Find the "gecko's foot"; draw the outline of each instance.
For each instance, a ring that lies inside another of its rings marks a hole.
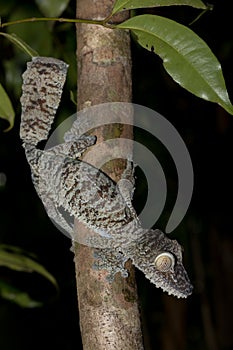
[[[128,278],[128,273],[127,269],[124,268],[125,263],[128,259],[120,252],[113,251],[109,249],[95,249],[94,255],[95,261],[93,268],[97,270],[107,270],[108,272],[107,280],[110,282],[113,282],[115,274],[119,272],[121,273],[122,277],[126,278],[127,276]]]

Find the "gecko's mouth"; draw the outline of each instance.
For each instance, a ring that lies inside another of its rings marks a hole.
[[[147,273],[145,274],[146,278],[147,278],[154,283],[157,288],[161,288],[163,291],[168,293],[168,295],[173,295],[177,297],[178,298],[186,298],[190,295],[192,294],[193,288],[188,278],[186,271],[183,269],[184,270],[182,274],[178,280],[173,278],[172,275],[168,275],[168,273],[157,272],[156,275],[156,279],[154,273]]]

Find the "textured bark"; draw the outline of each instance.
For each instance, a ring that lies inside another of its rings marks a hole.
[[[106,271],[97,271],[92,269],[94,249],[78,244],[75,247],[75,262],[81,333],[84,350],[105,350],[117,349],[134,350],[143,349],[138,304],[137,292],[133,267],[127,262],[130,273],[127,279],[122,278],[120,274],[116,275],[112,285],[106,281]],[[130,41],[128,33],[92,25],[81,24],[77,26],[77,51],[78,73],[78,109],[81,110],[85,107],[107,102],[131,101],[131,74]],[[113,0],[104,0],[100,2],[91,0],[77,0],[77,17],[97,19],[104,18],[110,13],[113,4]],[[105,135],[111,136],[132,137],[132,127],[115,127],[104,127],[96,131],[97,139],[105,140]],[[115,160],[104,169],[115,181],[123,170],[125,162]],[[82,231],[87,229],[80,222],[75,223],[76,230]]]

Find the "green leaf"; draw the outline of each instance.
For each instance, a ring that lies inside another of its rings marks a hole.
[[[69,3],[70,0],[35,0],[36,3],[41,12],[47,17],[59,17],[62,13],[67,7]]]
[[[229,99],[224,80],[220,64],[210,49],[204,41],[190,29],[174,21],[163,17],[151,15],[140,15],[132,18],[118,25],[117,28],[130,29],[135,35],[140,45],[148,50],[157,53],[163,60],[163,64],[166,70],[176,82],[189,91],[197,96],[209,101],[218,103],[220,105],[231,114],[233,114],[233,107]]]
[[[28,293],[22,291],[8,283],[4,281],[0,280],[0,296],[5,299],[15,303],[21,307],[25,307],[30,308],[38,307],[43,305],[43,303],[35,300],[30,297]]]
[[[206,5],[201,1],[199,0],[116,0],[116,1],[113,8],[112,14],[125,10],[135,9],[137,8],[158,7],[163,6],[184,5],[191,6],[195,8],[203,9],[207,9]]]
[[[73,91],[70,91],[70,99],[72,103],[73,101],[73,103],[77,108],[76,94],[75,95]]]
[[[7,120],[9,123],[10,124],[8,128],[4,130],[6,132],[10,130],[13,126],[14,125],[14,121],[15,113],[10,100],[7,94],[1,84],[0,85],[0,118]]]
[[[0,266],[3,266],[13,270],[26,272],[30,273],[35,272],[41,275],[47,279],[49,281],[57,288],[58,288],[57,283],[55,279],[42,265],[38,263],[30,257],[26,256],[24,251],[20,251],[19,248],[10,246],[1,245],[0,248]]]
[[[4,36],[5,37],[22,50],[27,54],[32,57],[35,57],[40,55],[34,50],[20,38],[15,34],[9,34],[1,32],[0,31],[0,35]]]

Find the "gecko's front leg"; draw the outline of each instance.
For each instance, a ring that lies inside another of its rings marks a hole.
[[[127,269],[124,268],[125,264],[128,259],[123,253],[116,250],[114,250],[106,248],[95,248],[94,253],[94,257],[95,261],[93,267],[93,269],[102,270],[106,270],[108,273],[106,278],[109,282],[113,282],[116,273],[120,272],[122,276],[124,278],[128,277],[128,273]]]

